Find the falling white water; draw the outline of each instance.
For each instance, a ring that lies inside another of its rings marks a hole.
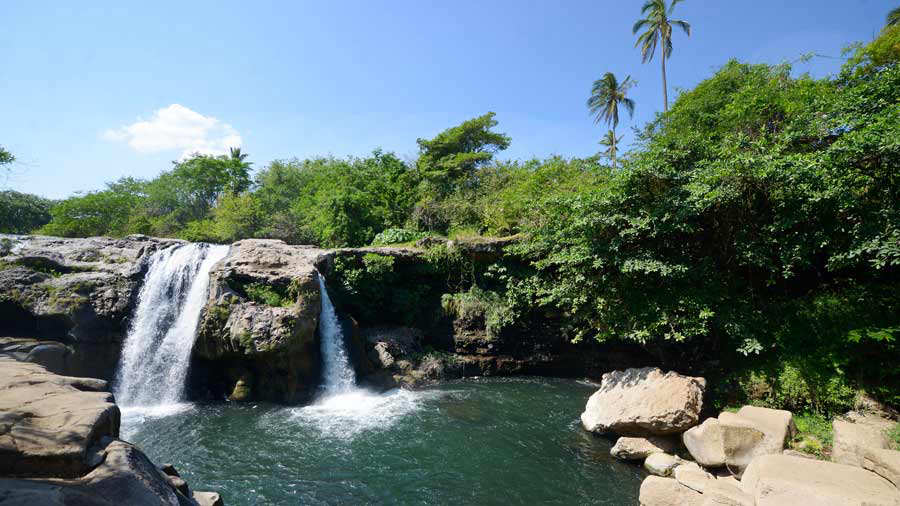
[[[355,390],[355,374],[348,357],[343,334],[340,324],[321,275],[319,274],[318,279],[320,289],[321,305],[320,319],[318,329],[321,342],[321,348],[323,360],[323,386],[326,396],[342,393],[346,393]]]
[[[153,255],[140,292],[133,320],[124,345],[116,382],[116,398],[123,407],[161,407],[173,405],[183,398],[185,381],[200,315],[208,297],[209,271],[213,265],[227,255],[229,247],[192,243],[167,248]]]
[[[362,432],[387,428],[407,414],[419,409],[422,397],[420,393],[397,389],[383,394],[356,387],[354,371],[349,359],[340,325],[321,274],[319,280],[321,303],[319,327],[323,365],[323,395],[312,405],[289,409],[293,417],[313,426],[327,436],[342,438],[350,438]]]

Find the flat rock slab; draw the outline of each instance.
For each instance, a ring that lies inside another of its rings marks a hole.
[[[743,474],[741,485],[744,492],[754,497],[757,506],[838,505],[877,506],[900,506],[900,492],[889,482],[876,474],[858,467],[782,455],[763,455],[754,459]]]
[[[871,471],[883,477],[900,489],[900,451],[896,451],[888,449],[876,449],[868,448],[864,450],[863,459],[863,468]]]
[[[104,437],[119,437],[120,413],[110,393],[101,391],[107,384],[101,380],[56,376],[37,364],[22,362],[6,357],[0,357],[0,475],[39,477],[44,476],[73,477],[83,475],[96,463],[89,449]]]
[[[609,372],[603,375],[600,389],[591,396],[581,417],[583,425],[589,431],[600,433],[611,433],[626,436],[666,435],[679,433],[697,424],[706,383],[704,378],[686,376],[673,372],[663,373],[658,367]]]

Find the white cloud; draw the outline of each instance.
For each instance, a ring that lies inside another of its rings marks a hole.
[[[173,104],[155,111],[151,120],[140,120],[132,124],[116,129],[105,130],[100,137],[110,141],[125,142],[132,148],[141,153],[150,153],[173,150],[181,150],[181,158],[186,157],[195,152],[214,155],[225,154],[230,147],[240,147],[242,143],[241,135],[230,125],[210,116],[205,116],[179,104]]]

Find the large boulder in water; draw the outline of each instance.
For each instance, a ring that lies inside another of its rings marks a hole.
[[[226,394],[240,387],[241,395],[232,398],[269,400],[287,402],[302,400],[310,394],[318,376],[319,354],[316,332],[321,302],[316,265],[324,251],[313,247],[288,245],[279,240],[248,239],[234,243],[227,257],[215,265],[210,272],[209,300],[203,314],[195,346],[195,356],[220,364]]]
[[[702,404],[706,381],[702,378],[686,376],[673,372],[663,373],[659,368],[642,368],[611,372],[603,375],[600,389],[591,396],[581,417],[582,423],[587,430],[599,433],[610,433],[629,436],[665,435],[679,433],[697,424]]]

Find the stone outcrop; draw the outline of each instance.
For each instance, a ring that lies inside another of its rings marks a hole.
[[[100,237],[88,238],[62,238],[39,236],[20,236],[0,234],[0,238],[11,242],[12,248],[0,257],[0,348],[9,346],[8,338],[28,338],[45,342],[55,342],[66,347],[67,353],[61,348],[41,348],[25,359],[55,366],[61,374],[112,378],[122,341],[127,331],[127,324],[149,255],[158,250],[179,243],[174,240],[156,239],[138,235],[117,239]]]
[[[888,448],[889,442],[887,435],[888,432],[896,423],[879,416],[873,415],[855,415],[842,419],[835,419],[832,424],[834,435],[834,439],[832,455],[832,461],[837,463],[858,466],[864,466],[866,449],[883,449]]]
[[[709,418],[701,424],[690,429],[683,433],[682,438],[684,444],[691,455],[700,465],[713,468],[723,466],[725,462],[724,444],[723,439],[722,429],[717,418]]]
[[[291,246],[279,240],[248,239],[234,243],[227,257],[211,268],[209,300],[198,331],[194,354],[199,358],[216,362],[230,393],[240,386],[241,394],[232,398],[294,402],[308,398],[317,381],[319,357],[316,330],[321,303],[316,265],[325,251],[313,247]],[[259,291],[264,291],[268,298],[260,298]]]
[[[683,462],[677,457],[669,454],[657,452],[649,455],[645,460],[643,466],[650,474],[663,477],[667,477],[672,475],[673,471]]]
[[[619,437],[609,453],[614,457],[625,460],[642,460],[654,453],[670,453],[679,447],[678,440],[672,437],[658,436],[645,438],[633,437]]]
[[[763,455],[754,459],[745,471],[741,481],[741,487],[744,492],[754,497],[757,505],[792,506],[799,504],[894,506],[900,505],[900,494],[894,486],[882,477],[858,467],[816,460],[806,459],[782,455]]]
[[[119,410],[106,390],[107,382],[98,379],[78,378],[55,375],[38,365],[0,356],[0,503],[7,505],[110,506],[122,504],[141,506],[176,506],[197,505],[183,480],[176,485],[137,448],[119,439]]]
[[[643,481],[640,488],[639,501],[641,506],[701,506],[703,503],[703,495],[678,483],[675,479],[659,477],[660,476],[650,476]]]
[[[697,424],[702,406],[705,382],[703,378],[684,376],[674,372],[664,373],[655,367],[611,372],[603,375],[600,389],[591,396],[581,417],[584,427],[591,432],[636,436],[677,434]]]

